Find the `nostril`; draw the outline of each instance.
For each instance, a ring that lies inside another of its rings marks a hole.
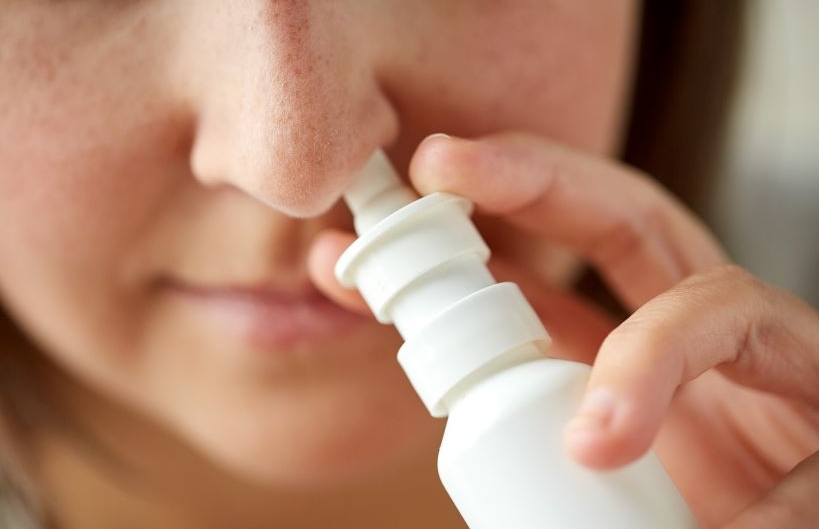
[[[209,151],[201,148],[201,141],[198,141],[191,150],[189,163],[191,171],[197,181],[204,186],[209,187],[215,187],[225,183],[224,179],[221,175],[225,174],[224,169],[220,169],[215,162],[217,158]]]
[[[349,146],[325,145],[321,148],[313,147],[316,140],[311,141],[298,134],[287,134],[286,126],[270,127],[266,132],[255,126],[229,132],[232,122],[225,119],[220,127],[212,120],[201,119],[189,155],[189,167],[196,180],[202,185],[209,188],[228,186],[235,188],[281,212],[294,217],[307,217],[319,215],[329,209],[339,198],[354,162],[350,162]]]
[[[285,214],[294,217],[311,217],[327,212],[339,199],[344,189],[376,148],[394,141],[398,128],[396,116],[389,102],[376,90],[365,90],[351,96],[338,96],[335,101],[323,100],[307,105],[305,101],[288,100],[276,105],[259,103],[254,114],[249,104],[240,108],[205,107],[201,110],[189,157],[190,168],[198,181],[206,186],[230,185]]]
[[[324,141],[325,145],[316,145],[315,141],[294,134],[287,138],[276,139],[265,151],[247,152],[234,170],[239,186],[254,197],[289,216],[298,217],[312,217],[324,213],[336,203],[352,173],[363,163],[364,156],[357,156],[358,146],[352,141],[347,144]],[[255,146],[251,144],[244,146],[249,150],[258,149],[261,144],[257,142]]]
[[[228,127],[231,121],[215,116],[213,111],[203,111],[198,117],[190,147],[189,158],[189,167],[195,179],[205,187],[215,187],[225,185],[236,185],[230,180],[231,170],[230,166],[232,146],[230,142],[233,135],[229,132]]]
[[[262,176],[256,183],[251,182],[244,190],[248,193],[277,210],[291,217],[303,218],[317,216],[326,212],[338,201],[341,196],[343,188],[343,182],[341,178],[334,178],[334,175],[323,172],[309,163],[299,165],[296,170],[283,170],[278,177]]]

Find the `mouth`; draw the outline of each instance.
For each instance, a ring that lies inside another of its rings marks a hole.
[[[226,284],[202,285],[175,279],[162,282],[164,289],[203,316],[208,324],[237,335],[251,346],[271,351],[284,351],[304,346],[325,344],[338,339],[372,319],[341,307],[313,288],[304,289],[294,292],[286,292],[261,283],[251,284]]]

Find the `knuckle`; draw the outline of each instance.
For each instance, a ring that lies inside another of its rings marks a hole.
[[[700,279],[705,283],[699,288],[712,291],[713,304],[717,306],[723,303],[733,307],[736,333],[733,355],[730,364],[747,372],[765,372],[771,363],[777,361],[771,352],[781,329],[775,318],[770,317],[772,313],[769,304],[767,284],[745,269],[735,264],[722,264],[705,271]]]
[[[763,282],[751,273],[742,267],[733,263],[726,263],[714,266],[705,272],[706,276],[713,281],[721,283],[726,283],[738,288],[758,290],[763,286]]]
[[[691,276],[681,283],[681,288],[719,299],[742,299],[746,306],[755,306],[755,301],[763,300],[768,289],[768,285],[750,272],[738,265],[731,263],[724,263],[713,266]]]
[[[593,242],[590,252],[598,261],[611,264],[621,262],[638,254],[647,246],[652,239],[659,236],[665,223],[665,213],[659,201],[646,200],[620,212],[600,238]]]

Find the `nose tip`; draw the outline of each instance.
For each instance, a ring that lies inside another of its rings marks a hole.
[[[330,26],[310,29],[312,24],[327,24],[321,21],[314,22],[311,10],[287,12],[288,17],[299,16],[298,25],[285,17],[265,17],[269,25],[242,37],[243,44],[233,50],[239,55],[233,64],[209,67],[222,70],[207,77],[214,82],[203,84],[209,93],[203,96],[191,158],[191,167],[196,177],[206,185],[232,185],[291,217],[317,216],[331,207],[356,172],[376,149],[394,141],[398,127],[396,113],[379,85],[373,65],[367,62],[367,54],[351,49],[355,44],[351,39],[326,37],[334,31]],[[292,34],[292,27],[298,27],[298,34]],[[255,37],[257,43],[246,44]]]
[[[367,102],[360,101],[360,95],[352,91],[341,93],[311,88],[312,96],[306,89],[288,97],[278,104],[266,102],[247,112],[232,115],[220,124],[202,124],[197,134],[192,153],[191,167],[198,179],[206,185],[232,185],[289,216],[303,217],[317,215],[328,209],[338,200],[347,184],[375,149],[392,142],[397,130],[396,120],[387,103],[371,96]],[[266,99],[260,96],[255,101]]]
[[[262,119],[258,126],[249,125],[232,154],[232,166],[224,176],[226,180],[263,202],[289,215],[300,217],[317,215],[330,207],[339,197],[347,182],[365,159],[375,140],[358,131],[355,123],[342,123],[342,116],[316,115],[313,110],[296,111],[285,119]],[[258,118],[248,118],[255,122]]]

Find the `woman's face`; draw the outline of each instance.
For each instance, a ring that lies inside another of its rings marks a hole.
[[[217,0],[0,0],[0,293],[4,306],[54,360],[91,386],[155,418],[227,467],[281,483],[324,482],[388,466],[434,441],[439,429],[410,389],[393,356],[400,342],[393,330],[340,309],[318,294],[307,276],[305,262],[313,235],[326,227],[346,227],[350,219],[336,203],[343,188],[375,148],[384,146],[402,172],[419,140],[433,132],[470,136],[511,129],[533,131],[588,151],[610,154],[616,146],[629,77],[635,8],[633,0],[247,0],[240,2]]]

